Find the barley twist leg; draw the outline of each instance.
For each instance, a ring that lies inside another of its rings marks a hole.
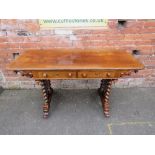
[[[44,101],[43,108],[43,117],[46,118],[48,117],[50,108],[50,104],[53,91],[53,89],[51,87],[50,80],[40,80],[40,82],[42,89]]]
[[[112,82],[115,80],[111,79],[102,79],[101,82],[100,88],[98,90],[101,100],[102,104],[102,106],[105,117],[109,117],[110,115],[110,107],[109,98],[111,90]]]
[[[106,86],[105,83],[106,85],[106,80],[102,79],[101,81],[100,88],[98,90],[99,95],[102,96]]]
[[[105,91],[103,95],[103,107],[104,115],[107,117],[111,116],[110,115],[110,104],[109,99],[112,85],[112,80],[106,80],[106,87]]]

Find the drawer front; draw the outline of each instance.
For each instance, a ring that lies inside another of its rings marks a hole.
[[[40,79],[65,79],[76,78],[76,72],[74,71],[33,71],[32,75],[33,73],[33,78]]]
[[[126,71],[119,71],[121,70],[117,71],[116,70],[114,71],[79,71],[78,74],[78,78],[103,78],[107,79],[110,78],[108,79],[114,78],[118,78],[124,75],[125,73],[126,75]]]
[[[113,70],[107,71],[109,70],[97,71],[90,71],[86,70],[84,71],[24,71],[27,76],[32,77],[36,79],[77,79],[75,78],[83,79],[100,78],[107,79],[118,78],[122,77],[127,76],[129,75],[129,71],[127,70]]]

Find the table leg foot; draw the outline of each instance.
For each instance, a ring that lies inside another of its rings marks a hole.
[[[45,119],[48,118],[49,113],[48,112],[44,112],[43,115],[44,120]]]
[[[48,118],[49,112],[49,107],[50,109],[49,105],[50,104],[44,103],[43,106],[43,118]]]

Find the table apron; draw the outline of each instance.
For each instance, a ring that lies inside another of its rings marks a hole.
[[[37,79],[94,79],[98,78],[107,79],[112,79],[119,78],[123,76],[129,75],[129,72],[132,70],[68,70],[52,70],[48,71],[44,70],[35,70],[31,71],[32,70],[28,71],[23,71],[27,74],[28,73],[32,74],[32,78]]]

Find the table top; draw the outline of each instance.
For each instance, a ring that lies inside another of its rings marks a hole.
[[[7,67],[8,70],[83,70],[88,69],[86,70],[114,69],[128,69],[135,70],[142,69],[145,67],[135,58],[129,53],[124,50],[106,49],[52,49],[48,50],[30,50],[26,51],[20,55],[17,59],[10,63]]]

